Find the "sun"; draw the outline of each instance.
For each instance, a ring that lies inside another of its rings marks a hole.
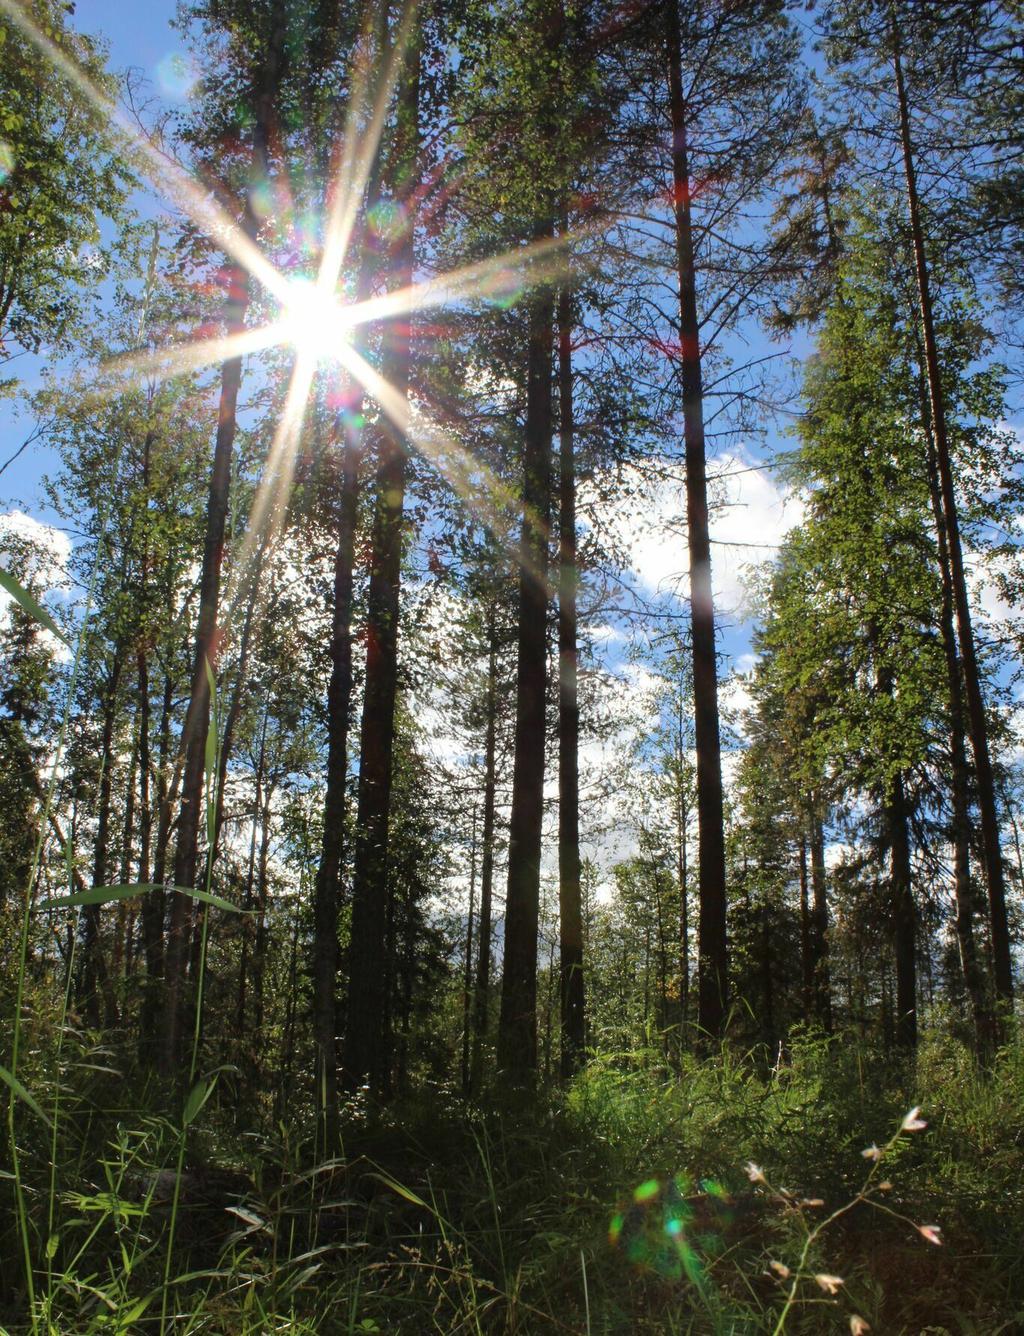
[[[278,325],[281,342],[289,343],[304,357],[316,362],[337,360],[350,339],[354,323],[351,313],[352,309],[342,304],[319,284],[311,280],[294,280],[290,285]]]

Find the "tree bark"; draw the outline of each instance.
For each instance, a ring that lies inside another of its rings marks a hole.
[[[463,998],[463,1020],[461,1085],[463,1098],[467,1098],[471,1091],[471,1049],[472,961],[473,923],[477,857],[477,842],[476,833],[477,813],[474,805],[472,816],[471,855],[468,911],[464,959]]]
[[[408,445],[401,431],[381,417],[367,611],[366,674],[361,725],[356,847],[353,877],[348,999],[343,1061],[345,1086],[351,1091],[367,1081],[375,1093],[386,1085],[387,1021],[388,848],[393,761],[394,719],[397,684],[402,531]],[[391,192],[412,199],[419,147],[420,46],[415,37],[406,61],[399,101],[399,127],[389,167]],[[385,333],[382,373],[399,396],[408,397],[411,372],[411,333],[408,315],[391,322]],[[415,227],[411,214],[393,249],[392,281],[398,290],[412,283],[415,258]]]
[[[966,747],[962,672],[954,625],[954,594],[948,542],[930,409],[922,364],[920,395],[926,450],[926,466],[937,544],[937,559],[942,593],[939,618],[946,670],[950,723],[950,788],[954,874],[955,922],[960,964],[972,1015],[978,1050],[982,1054],[991,1048],[994,1038],[986,995],[986,986],[974,932],[976,897],[970,871],[970,833],[969,774]]]
[[[896,982],[896,1009],[895,1040],[898,1047],[908,1051],[914,1050],[917,1042],[917,1003],[916,912],[912,895],[909,826],[903,776],[898,774],[890,783],[885,805],[885,816],[890,853],[890,900],[894,931],[894,947]]]
[[[199,829],[203,804],[205,754],[209,723],[210,692],[206,671],[215,671],[220,637],[217,620],[229,497],[231,459],[237,423],[237,405],[242,373],[242,357],[227,359],[222,368],[216,439],[211,473],[190,698],[183,732],[185,755],[173,875],[176,886],[196,886]],[[253,192],[267,178],[274,103],[286,56],[286,18],[281,0],[275,5],[268,51],[258,78],[249,183],[241,225],[244,235],[255,244],[260,225]],[[175,1073],[180,1055],[189,936],[191,900],[179,894],[172,897],[165,958],[164,1020],[162,1066],[165,1076]],[[239,266],[229,268],[229,291],[224,318],[229,335],[242,333],[250,298],[250,275]]]
[[[811,882],[812,898],[810,920],[813,968],[813,1001],[815,1018],[828,1035],[832,1030],[831,990],[827,935],[828,923],[827,888],[824,855],[824,837],[823,824],[815,798],[812,802],[810,822]]]
[[[576,500],[573,400],[572,337],[572,298],[567,286],[561,288],[558,300],[559,451],[559,597],[558,620],[559,656],[559,906],[561,1073],[567,1079],[577,1070],[582,1059],[585,1039],[585,1016],[579,827],[579,720],[578,687]],[[567,232],[567,218],[563,212],[562,231]]]
[[[554,301],[550,288],[540,287],[531,300],[527,376],[527,400],[523,464],[523,515],[519,549],[519,598],[516,709],[503,972],[498,1034],[498,1068],[513,1083],[531,1082],[537,1071],[537,1027],[536,1006],[540,875],[545,751],[546,627],[549,593],[547,576],[552,426],[552,369]],[[541,243],[553,235],[551,224],[540,223],[533,239]]]
[[[111,665],[109,677],[104,694],[103,725],[101,741],[99,790],[97,800],[97,823],[93,854],[92,887],[106,886],[113,775],[113,736],[117,710],[117,697],[122,669],[122,650],[117,646]],[[84,958],[82,1002],[87,1021],[95,1028],[99,1028],[100,1020],[99,1000],[102,994],[105,1024],[110,1028],[118,1023],[118,1012],[113,983],[102,948],[100,905],[84,905],[83,910],[84,940]]]
[[[678,0],[667,0],[669,88],[673,146],[673,185],[680,312],[680,348],[685,448],[697,782],[699,862],[698,1024],[706,1040],[723,1033],[728,1007],[728,967],[724,827],[713,598],[712,593],[701,360],[688,154],[687,111],[683,95]]]
[[[908,103],[897,29],[892,23],[892,51],[909,219],[912,238],[930,410],[949,558],[955,614],[977,788],[989,900],[990,925],[996,994],[1004,1009],[1012,1009],[1013,993],[1012,963],[995,786],[989,746],[988,726],[975,643],[959,526],[958,509],[951,465],[945,402],[919,196]]]
[[[474,1091],[479,1091],[482,1076],[483,1048],[487,1039],[491,961],[492,915],[496,781],[497,689],[497,638],[495,606],[492,601],[488,611],[488,669],[485,704],[485,734],[481,882],[475,991],[473,1050],[471,1064],[471,1086]]]
[[[344,436],[337,518],[337,540],[334,565],[332,630],[330,651],[332,668],[327,697],[328,741],[322,846],[314,885],[313,908],[313,1024],[316,1049],[316,1091],[325,1155],[332,1155],[338,1140],[337,1090],[337,976],[340,958],[338,919],[347,802],[348,742],[352,687],[352,636],[353,572],[358,503],[358,474],[360,454],[360,430],[354,424],[358,408],[354,402],[340,417],[338,425]],[[362,398],[350,383],[347,393],[361,406]]]

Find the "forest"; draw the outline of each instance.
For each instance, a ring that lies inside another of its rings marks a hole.
[[[362,0],[0,0],[0,1220],[0,1333],[27,1333],[424,1333],[995,1336],[1024,1330],[1024,1033],[1016,1006],[1024,931],[1024,3],[1016,0]]]

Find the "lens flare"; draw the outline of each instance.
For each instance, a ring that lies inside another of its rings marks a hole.
[[[637,1186],[630,1201],[613,1216],[609,1226],[609,1241],[633,1266],[673,1281],[685,1279],[699,1288],[705,1283],[706,1260],[719,1255],[724,1247],[723,1233],[732,1221],[731,1203],[727,1192],[718,1183],[703,1181],[697,1189],[686,1175],[679,1174],[664,1181],[652,1178]]]
[[[290,296],[277,327],[282,341],[287,342],[314,361],[336,360],[340,357],[339,344],[350,337],[352,325],[346,309],[331,296],[323,292],[319,284],[301,280],[293,283]]]
[[[164,56],[158,63],[155,71],[158,83],[165,96],[178,100],[186,100],[191,94],[199,78],[199,72],[190,56],[182,52],[171,52]]]

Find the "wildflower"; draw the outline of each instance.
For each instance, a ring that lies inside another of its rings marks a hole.
[[[937,1246],[941,1246],[940,1227],[935,1225],[922,1225],[917,1227],[919,1232],[925,1240]]]
[[[915,1105],[907,1114],[904,1118],[901,1125],[901,1131],[910,1132],[923,1130],[927,1126],[926,1122],[919,1117],[920,1111],[919,1107]]]
[[[884,1180],[878,1184],[878,1190],[882,1192],[888,1192],[892,1190],[893,1185],[890,1180]]]
[[[822,1290],[832,1295],[836,1294],[844,1282],[842,1278],[828,1273],[817,1273],[814,1278],[816,1282]]]
[[[770,1268],[783,1280],[789,1279],[791,1275],[791,1269],[782,1262],[774,1260],[770,1262]]]
[[[759,1183],[766,1184],[766,1179],[763,1171],[757,1164],[752,1161],[748,1161],[745,1166],[745,1170],[749,1179],[753,1183]]]
[[[862,1157],[876,1163],[882,1158],[883,1151],[874,1143],[861,1152]]]
[[[851,1336],[865,1336],[871,1329],[868,1323],[859,1315],[853,1314],[850,1318],[850,1324]]]

